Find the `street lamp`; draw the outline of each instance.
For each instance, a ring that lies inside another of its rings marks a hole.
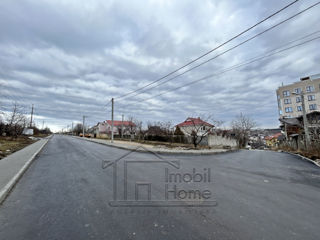
[[[311,140],[310,142],[310,137],[309,133],[308,124],[306,113],[304,97],[304,93],[302,90],[300,93],[292,92],[293,95],[297,95],[301,97],[302,106],[303,118],[303,122],[305,134],[306,146],[307,150],[309,148],[310,144]]]

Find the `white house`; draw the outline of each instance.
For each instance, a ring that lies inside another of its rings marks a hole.
[[[114,136],[121,135],[121,129],[123,129],[123,136],[135,134],[136,132],[136,125],[131,121],[113,121],[113,132]],[[97,123],[97,125],[93,127],[93,132],[95,137],[110,137],[111,133],[112,126],[112,122],[111,120],[107,120],[102,122]]]
[[[189,136],[191,135],[193,131],[197,133],[198,137],[199,136],[205,135],[211,132],[209,131],[215,126],[211,124],[204,121],[198,117],[199,118],[194,118],[188,117],[185,121],[176,125],[176,127],[179,127],[182,132],[186,135]]]

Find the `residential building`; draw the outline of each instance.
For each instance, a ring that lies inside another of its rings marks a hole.
[[[282,133],[276,133],[276,134],[269,136],[267,136],[263,139],[265,140],[266,146],[271,147],[278,147],[278,146],[280,142],[280,141],[284,140],[284,137]]]
[[[210,132],[210,130],[215,126],[211,124],[200,119],[200,117],[196,118],[194,118],[188,117],[185,121],[176,125],[176,127],[179,127],[182,132],[186,135],[191,135],[193,131],[197,133],[198,136],[205,135]]]
[[[292,147],[296,149],[300,149],[305,147],[305,140],[304,123],[303,118],[304,117],[300,116],[296,118],[280,118],[281,126],[280,126],[284,133],[287,140],[287,143]],[[306,114],[307,122],[307,124],[309,132],[310,139],[312,144],[320,146],[320,111],[313,111],[313,112]]]
[[[128,136],[137,134],[136,133],[136,125],[131,121],[115,121],[117,120],[113,121],[113,132],[114,136],[121,136],[121,129],[123,129],[123,136]],[[112,121],[110,120],[105,120],[107,121],[100,122],[96,124],[93,128],[93,131],[94,137],[110,137],[111,133],[112,125]]]
[[[299,82],[297,82],[287,85],[279,87],[276,91],[277,95],[278,107],[278,112],[281,118],[294,118],[298,117],[302,115],[302,107],[301,96],[298,94],[304,93],[304,98],[306,113],[309,113],[315,111],[320,110],[320,74],[301,78]]]

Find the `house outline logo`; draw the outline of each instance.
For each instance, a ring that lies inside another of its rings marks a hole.
[[[134,200],[128,198],[128,166],[131,164],[151,163],[160,164],[165,164],[175,169],[180,169],[180,160],[167,160],[155,152],[142,146],[138,146],[138,147],[132,150],[118,158],[112,161],[108,160],[102,160],[102,169],[111,168],[112,166],[113,174],[112,180],[113,194],[113,198],[109,202],[110,207],[176,207],[209,207],[216,206],[217,202],[213,200],[206,200],[201,202],[197,201],[170,200],[169,201],[167,192],[164,199],[159,199],[153,200],[151,196],[152,188],[152,183],[143,181],[144,182],[135,182],[134,193]],[[126,157],[135,152],[138,152],[142,150],[151,154],[157,158],[157,160],[125,160]],[[118,162],[123,159],[123,198],[119,198],[118,195],[119,190],[118,185]],[[139,200],[139,190],[142,187],[146,187],[147,191],[147,200]]]

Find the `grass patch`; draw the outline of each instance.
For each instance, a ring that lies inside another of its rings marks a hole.
[[[10,137],[0,137],[0,160],[5,157],[37,141],[35,140],[33,140],[27,137],[22,136],[15,139],[14,137],[13,139]]]

